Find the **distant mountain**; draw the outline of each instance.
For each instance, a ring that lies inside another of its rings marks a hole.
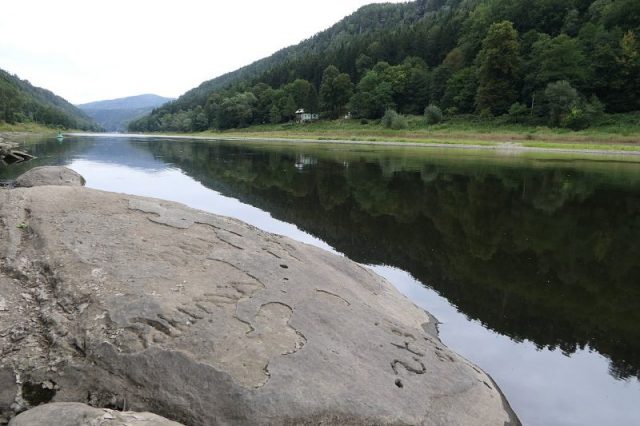
[[[151,113],[154,109],[174,99],[150,94],[141,95],[110,100],[99,101],[78,105],[78,107],[91,117],[107,131],[114,131],[118,132],[126,130],[128,123],[147,114]]]
[[[0,120],[8,123],[25,122],[31,122],[70,129],[77,129],[89,131],[100,131],[101,129],[90,117],[64,99],[45,89],[33,86],[27,81],[0,69]]]

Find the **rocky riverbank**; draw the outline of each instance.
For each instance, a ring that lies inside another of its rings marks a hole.
[[[1,136],[0,139],[0,164],[5,166],[9,164],[27,161],[34,158],[33,156],[29,154],[18,149],[19,145],[15,143],[5,141]]]
[[[174,203],[88,189],[67,169],[49,168],[22,178],[31,188],[0,189],[0,424],[29,408],[51,402],[73,402],[115,410],[147,411],[187,425],[242,424],[357,424],[503,425],[520,423],[489,376],[447,348],[438,340],[431,318],[380,277],[350,260],[286,238],[264,232],[239,221],[202,212]],[[47,186],[53,182],[68,186]]]

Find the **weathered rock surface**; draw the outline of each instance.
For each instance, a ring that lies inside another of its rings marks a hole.
[[[180,424],[150,413],[119,412],[114,410],[94,408],[80,403],[54,403],[40,406],[25,412],[12,419],[8,426],[131,426],[180,426]]]
[[[76,172],[70,169],[64,167],[46,166],[34,168],[17,178],[14,186],[27,188],[31,187],[51,185],[62,186],[84,186],[85,182],[84,178]]]
[[[13,163],[17,163],[29,160],[35,158],[31,155],[25,152],[18,150],[19,145],[15,143],[8,142],[4,142],[4,138],[0,137],[0,165],[5,165]]]
[[[92,406],[152,412],[189,425],[242,424],[372,424],[483,425],[520,424],[489,376],[442,345],[433,332],[428,315],[397,292],[388,282],[355,263],[319,249],[261,231],[239,221],[193,210],[178,204],[75,187],[44,187],[0,190],[0,297],[6,310],[0,311],[0,418],[7,419],[25,408],[48,402],[83,402]]]

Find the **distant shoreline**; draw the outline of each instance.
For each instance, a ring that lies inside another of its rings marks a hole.
[[[607,149],[577,148],[570,148],[561,143],[547,142],[536,142],[547,146],[526,146],[519,142],[498,142],[490,144],[482,143],[468,143],[464,141],[427,141],[417,142],[368,140],[318,139],[291,137],[269,137],[243,136],[236,134],[227,136],[222,134],[216,135],[188,134],[183,135],[171,134],[163,134],[107,133],[75,133],[64,133],[71,136],[112,137],[159,138],[166,138],[180,140],[200,140],[237,142],[241,141],[260,142],[316,144],[351,145],[429,148],[469,150],[485,150],[503,154],[540,153],[576,154],[610,156],[630,155],[640,159],[640,147],[630,146],[634,149],[623,149],[629,145],[609,144]],[[579,143],[572,143],[572,145],[579,145]]]

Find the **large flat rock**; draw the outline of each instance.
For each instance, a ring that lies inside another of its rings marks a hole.
[[[492,380],[478,368],[445,347],[432,332],[429,316],[394,289],[388,282],[358,264],[319,249],[264,232],[239,221],[202,212],[173,203],[74,187],[43,186],[0,191],[0,420],[30,407],[46,402],[82,402],[98,407],[152,412],[188,425],[240,424],[372,424],[487,425],[520,424]]]

